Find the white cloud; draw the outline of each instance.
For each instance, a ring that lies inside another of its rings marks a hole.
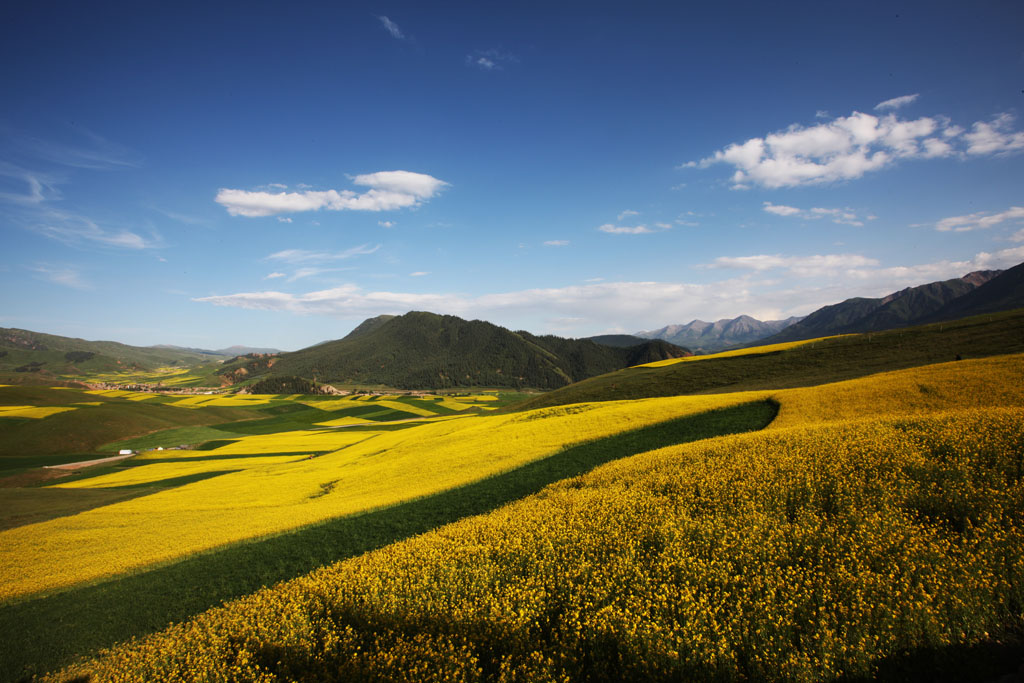
[[[1010,236],[1009,241],[1014,242],[1024,242],[1024,228],[1022,228],[1014,233],[1014,234]]]
[[[535,328],[537,320],[580,319],[574,329],[561,329],[563,333],[585,336],[616,324],[628,329],[646,329],[697,318],[716,319],[747,314],[764,320],[805,313],[852,296],[881,296],[909,286],[961,276],[974,270],[1011,267],[1024,259],[1024,245],[990,254],[982,252],[965,261],[947,261],[907,266],[882,267],[876,259],[857,254],[792,257],[779,255],[742,257],[744,275],[708,283],[662,282],[591,282],[581,285],[521,290],[473,296],[457,293],[427,293],[368,291],[352,284],[300,294],[267,291],[203,297],[194,300],[223,306],[360,319],[386,313],[400,314],[412,310],[425,310],[487,320],[516,329]],[[772,268],[789,273],[763,279]]]
[[[281,272],[273,272],[269,274],[263,279],[275,279],[279,278],[286,277],[286,274]]]
[[[84,290],[92,289],[92,285],[82,279],[81,275],[78,270],[70,267],[55,266],[43,264],[39,264],[28,268],[36,274],[37,278],[46,281],[73,289]]]
[[[386,228],[390,228],[394,227],[395,223],[391,221],[378,221],[378,226]]]
[[[1000,213],[978,212],[970,214],[945,218],[935,223],[936,230],[945,232],[950,231],[963,232],[989,228],[1009,220],[1024,220],[1024,207],[1012,207]]]
[[[828,219],[834,223],[855,226],[863,226],[863,221],[851,208],[825,208],[817,207],[806,210],[795,207],[773,204],[769,201],[764,201],[763,211],[788,218],[794,216],[807,220]],[[864,218],[871,221],[877,218],[873,214]]]
[[[596,228],[600,231],[611,234],[647,234],[655,232],[644,225],[640,225],[632,227],[622,226],[616,226],[612,224],[604,224]]]
[[[618,214],[617,219],[619,221],[621,221],[628,217],[640,215],[640,212],[633,210],[629,210],[627,209]]]
[[[409,274],[409,276],[414,277],[420,277],[425,276],[430,274],[430,272],[428,271],[417,271]]]
[[[799,256],[765,255],[758,255],[735,257],[719,257],[706,267],[713,268],[726,268],[762,271],[780,269],[801,277],[829,275],[840,271],[877,266],[879,262],[875,259],[856,254],[838,254]]]
[[[901,108],[910,104],[917,100],[920,94],[912,94],[893,98],[882,102],[881,102],[874,107],[875,110],[893,110]]]
[[[293,264],[312,262],[324,262],[348,259],[355,256],[372,254],[381,248],[380,244],[372,246],[363,244],[338,252],[320,252],[298,249],[289,249],[280,251],[267,256],[265,260],[275,260]]]
[[[378,18],[389,34],[396,39],[403,40],[405,36],[397,24],[391,20],[386,16],[378,16]]]
[[[1004,113],[997,116],[991,123],[979,122],[973,124],[972,131],[963,135],[964,139],[968,142],[967,154],[973,155],[992,154],[1004,154],[1024,149],[1024,131],[1013,132],[1009,130],[1014,118],[1010,114]]]
[[[567,246],[570,242],[567,240],[549,240],[542,243],[546,246],[556,246],[554,247],[563,246]]]
[[[797,215],[801,213],[800,209],[793,207],[781,205],[774,205],[769,201],[765,201],[763,210],[770,213],[781,216],[786,216]]]
[[[505,65],[518,62],[518,58],[514,55],[505,51],[496,49],[491,49],[487,50],[479,50],[466,56],[466,65],[478,68],[484,71],[491,71],[502,70]]]
[[[222,188],[218,192],[214,200],[225,207],[231,215],[253,217],[322,209],[333,210],[386,211],[414,207],[437,195],[448,183],[426,174],[397,170],[358,175],[353,178],[353,183],[370,189],[360,194],[350,190],[336,190],[269,193],[265,191],[251,191]]]
[[[277,219],[279,222],[286,223],[292,223],[292,218],[288,217],[284,217],[278,216]]]
[[[923,117],[915,119],[901,119],[891,113],[880,117],[856,111],[852,115],[806,127],[796,123],[783,130],[730,145],[699,161],[682,164],[683,168],[705,168],[718,163],[731,164],[735,169],[732,179],[734,189],[745,189],[754,184],[770,188],[792,187],[850,180],[889,166],[902,159],[1010,153],[1024,149],[1024,132],[1010,131],[1012,117],[1004,113],[989,123],[977,121],[969,134],[943,117]]]

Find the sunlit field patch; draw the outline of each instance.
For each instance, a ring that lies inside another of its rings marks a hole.
[[[66,406],[62,407],[52,406],[39,407],[35,406],[0,406],[0,418],[23,418],[42,419],[55,414],[76,410],[76,406]]]
[[[297,434],[293,432],[247,438],[210,451],[175,451],[175,457],[203,459],[211,471],[221,471],[218,458],[227,456],[338,449],[345,442],[348,446],[316,458],[250,468],[67,517],[0,532],[0,573],[13,578],[0,586],[0,598],[9,598],[89,581],[261,535],[278,533],[327,519],[400,503],[497,474],[549,455],[566,446],[682,416],[746,402],[747,397],[737,396],[681,397],[563,407],[502,416],[479,416],[425,423],[409,429],[377,433],[340,429]],[[92,477],[65,485],[94,488],[103,479]]]
[[[696,362],[706,360],[740,356],[765,354],[779,352],[806,345],[812,345],[820,341],[837,338],[850,335],[838,335],[831,337],[825,337],[808,340],[803,340],[762,346],[750,347],[704,355],[697,355],[651,362],[635,366],[642,368],[658,368],[685,362]]]

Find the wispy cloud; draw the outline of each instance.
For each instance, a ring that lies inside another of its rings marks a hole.
[[[945,261],[905,266],[882,266],[876,258],[855,254],[796,256],[766,255],[717,259],[715,264],[739,263],[742,275],[708,283],[664,282],[590,282],[584,285],[511,291],[477,296],[452,293],[369,291],[353,284],[299,294],[265,291],[203,297],[194,300],[215,305],[250,309],[353,318],[420,310],[482,318],[515,327],[518,320],[578,318],[575,330],[606,329],[612,320],[627,329],[644,329],[703,316],[732,317],[745,313],[766,320],[805,312],[853,296],[879,296],[913,285],[960,276],[973,270],[1010,267],[1024,259],[1024,246],[991,253],[982,252],[965,261]]]
[[[628,217],[632,216],[636,216],[640,215],[640,212],[633,210],[628,209],[619,213],[617,217],[617,221],[621,221]]]
[[[155,248],[161,245],[160,237],[154,232],[148,238],[130,230],[105,228],[84,216],[53,210],[42,212],[36,222],[30,225],[31,229],[47,237],[71,246],[94,245],[137,250]]]
[[[278,216],[276,221],[283,223],[292,223],[293,219],[289,217],[286,217]]]
[[[76,127],[77,141],[71,144],[22,135],[14,136],[17,145],[30,156],[68,167],[97,170],[107,170],[137,167],[142,165],[141,159],[137,153],[125,146],[109,140],[87,129]]]
[[[35,274],[36,279],[45,281],[78,290],[88,290],[93,288],[91,284],[82,279],[80,272],[76,268],[65,266],[56,266],[45,264],[38,264],[27,268]]]
[[[952,231],[957,232],[963,232],[990,228],[1004,222],[1024,220],[1024,207],[1011,207],[1007,210],[999,213],[981,212],[958,216],[948,217],[937,222],[935,226],[936,230],[944,232]]]
[[[517,57],[511,53],[497,49],[489,49],[487,50],[478,50],[466,56],[466,65],[485,71],[491,71],[502,70],[505,66],[515,63],[519,61]]]
[[[395,226],[395,222],[391,221],[378,221],[378,226],[386,228],[391,228]]]
[[[569,240],[550,240],[543,242],[543,246],[552,246],[554,247],[567,246],[570,244]]]
[[[286,273],[280,272],[273,272],[267,275],[266,275],[264,279],[276,279],[286,277]]]
[[[882,111],[887,110],[895,110],[911,104],[918,99],[919,94],[910,94],[886,100],[875,105],[874,109]]]
[[[408,275],[411,277],[422,277],[430,274],[430,272],[428,271],[414,271],[416,272],[412,272]]]
[[[855,226],[864,226],[863,220],[873,220],[878,217],[870,214],[862,219],[852,208],[825,208],[817,207],[806,210],[790,206],[773,204],[769,201],[764,201],[763,211],[785,217],[798,217],[805,220],[827,219],[834,223]]]
[[[355,185],[372,188],[360,194],[350,190],[339,190],[288,192],[249,191],[223,188],[218,191],[215,201],[225,207],[230,215],[254,217],[323,209],[329,210],[384,211],[417,206],[440,193],[448,183],[426,174],[397,170],[358,175],[351,180]]]
[[[320,263],[338,260],[345,260],[356,256],[372,254],[381,248],[380,244],[372,246],[368,244],[363,244],[338,252],[313,251],[298,249],[289,249],[276,252],[266,257],[267,261],[279,261],[292,264],[320,262]]]
[[[399,40],[403,40],[407,37],[403,33],[398,25],[386,16],[381,15],[377,17],[387,32],[394,38]]]
[[[0,188],[0,202],[11,203],[26,206],[38,205],[48,200],[61,198],[57,186],[66,180],[62,177],[57,175],[28,170],[4,161],[0,161]]]
[[[682,167],[703,168],[722,163],[735,167],[732,179],[734,189],[744,189],[752,185],[775,188],[821,184],[860,178],[865,174],[885,168],[901,160],[973,155],[1006,154],[1024,149],[1024,133],[1010,130],[1013,118],[1005,113],[992,121],[975,123],[971,132],[967,133],[944,117],[922,117],[915,119],[901,119],[891,113],[880,117],[856,111],[850,115],[810,126],[794,124],[783,130],[731,144],[703,159],[686,163]]]

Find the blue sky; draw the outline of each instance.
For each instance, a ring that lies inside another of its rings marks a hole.
[[[0,326],[143,345],[165,343],[212,348],[242,344],[294,349],[343,335],[368,316],[422,309],[488,320],[511,328],[576,337],[749,314],[764,320],[799,315],[852,296],[879,296],[904,287],[1024,262],[1024,6],[1016,2],[900,3],[164,3],[28,3],[4,9],[0,29],[0,235]]]

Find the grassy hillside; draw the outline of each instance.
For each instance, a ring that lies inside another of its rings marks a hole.
[[[993,679],[1013,668],[1024,617],[1024,491],[1019,454],[1024,453],[1024,356],[1018,355],[916,368],[818,387],[754,392],[778,402],[780,417],[765,431],[671,446],[615,462],[486,515],[473,517],[255,593],[63,673],[159,680],[186,678],[261,680],[809,680],[862,678]],[[542,416],[598,414],[599,407],[570,406],[517,415],[524,427]],[[651,401],[610,403],[645,414]],[[726,400],[708,395],[687,401]],[[747,392],[730,400],[756,398]]]
[[[270,358],[257,358],[241,365],[234,363],[225,366],[220,373],[236,382],[266,375],[299,377],[340,386],[384,386],[402,389],[443,389],[455,387],[499,387],[552,389],[598,374],[643,362],[686,355],[686,351],[662,341],[646,342],[627,348],[610,347],[585,340],[572,340],[551,336],[535,336],[525,332],[513,332],[490,323],[420,312],[412,312],[402,316],[374,318],[362,324],[346,338]]]
[[[966,359],[1024,351],[1024,308],[1013,311],[885,332],[842,336],[799,343],[789,347],[754,347],[740,351],[694,357],[653,367],[633,367],[589,379],[527,400],[516,408],[529,409],[583,402],[691,394],[808,386],[869,375],[875,373],[953,360],[958,356]]]
[[[67,375],[153,370],[166,367],[188,367],[215,362],[219,357],[183,349],[148,347],[136,347],[109,341],[90,341],[11,328],[0,328],[0,372],[38,373],[49,378]]]

